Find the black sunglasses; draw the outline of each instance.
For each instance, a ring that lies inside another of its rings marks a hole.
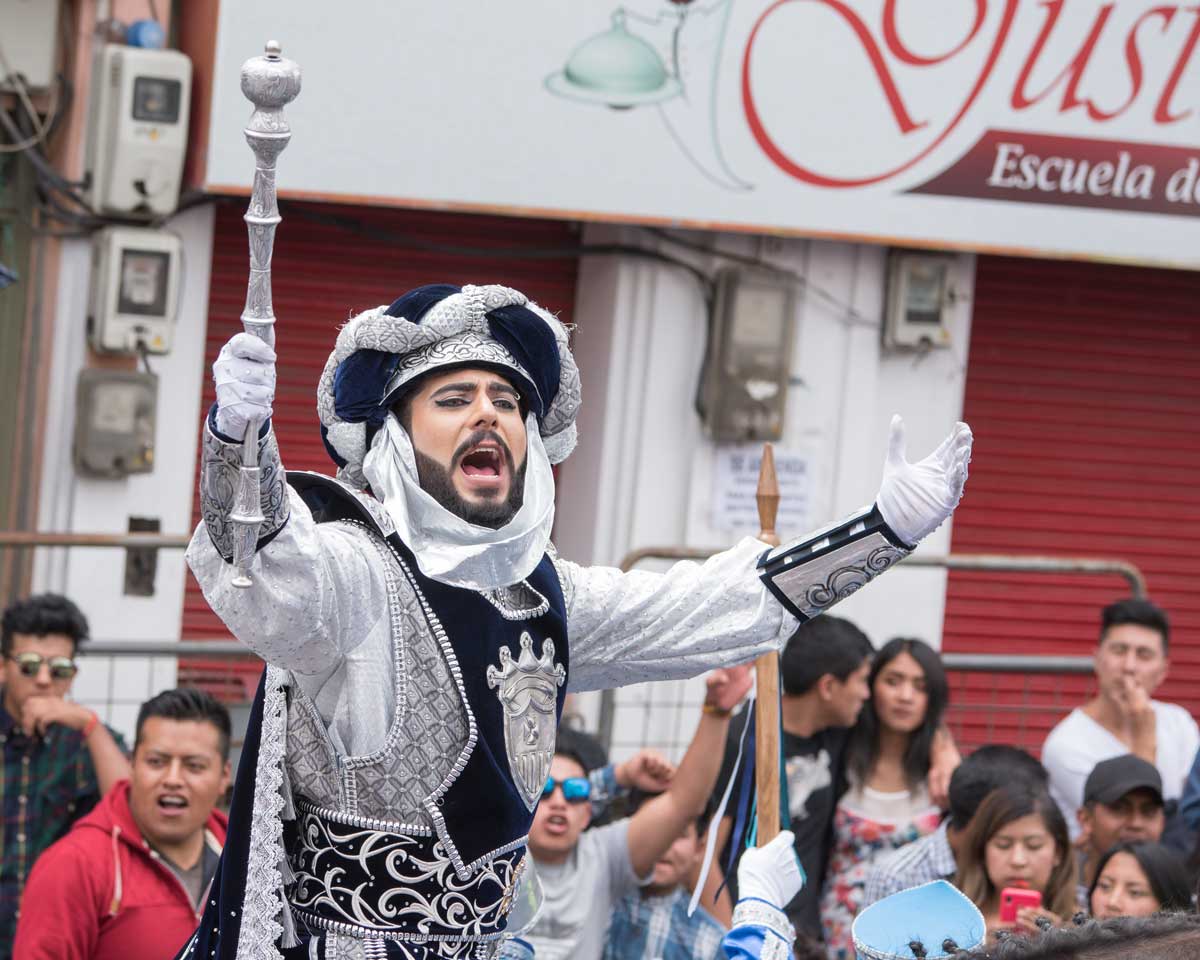
[[[30,652],[24,652],[9,656],[17,665],[22,675],[28,678],[35,678],[39,673],[44,663],[48,665],[51,677],[56,680],[68,680],[74,678],[79,668],[72,658],[57,656],[47,658],[38,653]]]

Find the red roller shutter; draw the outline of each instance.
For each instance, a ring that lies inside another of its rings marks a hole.
[[[964,411],[977,439],[966,496],[953,523],[953,552],[1120,558],[1136,564],[1147,578],[1149,596],[1169,611],[1173,624],[1170,676],[1158,696],[1200,709],[1200,481],[1200,273],[1091,264],[983,257],[978,262]],[[944,628],[944,650],[981,653],[1087,654],[1094,648],[1100,607],[1129,592],[1121,578],[954,572],[949,577]],[[955,697],[977,707],[953,712],[956,730],[967,743],[1012,741],[1037,750],[1049,727],[1088,694],[1092,683],[1082,678],[1022,678],[975,675],[955,678]]]
[[[273,279],[279,364],[274,422],[284,463],[288,468],[334,472],[320,439],[315,406],[315,388],[339,328],[352,314],[392,300],[409,288],[429,282],[500,283],[519,289],[569,323],[574,304],[577,263],[576,258],[533,259],[520,256],[523,252],[570,248],[579,242],[573,224],[555,221],[308,204],[284,209],[274,254]],[[248,273],[247,237],[243,220],[243,201],[218,204],[214,237],[205,364],[208,370],[222,344],[239,329]],[[227,638],[229,633],[208,607],[189,572],[185,594],[182,633],[188,639]],[[417,251],[379,238],[398,235],[413,237],[438,248],[495,249],[489,256]],[[329,217],[344,218],[364,225],[375,238],[334,226]],[[205,376],[202,409],[207,411],[214,399],[210,377]],[[324,223],[304,218],[305,213],[320,215]],[[192,522],[199,522],[198,497]]]

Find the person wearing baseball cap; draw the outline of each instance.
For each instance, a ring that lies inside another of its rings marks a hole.
[[[1080,904],[1085,905],[1087,888],[1091,887],[1099,861],[1109,849],[1120,842],[1157,842],[1161,839],[1166,823],[1162,779],[1155,765],[1133,754],[1124,754],[1098,763],[1089,775],[1084,785],[1084,802],[1077,814],[1081,832],[1076,842],[1079,852]]]

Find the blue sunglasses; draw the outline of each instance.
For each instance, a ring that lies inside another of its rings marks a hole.
[[[564,800],[569,803],[580,803],[588,801],[590,797],[590,783],[588,779],[580,777],[571,777],[556,781],[553,777],[548,777],[542,791],[542,797],[547,798],[551,796],[556,786],[561,785]]]

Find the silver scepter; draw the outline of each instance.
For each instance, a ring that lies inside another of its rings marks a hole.
[[[250,270],[245,306],[241,317],[245,331],[274,347],[275,339],[271,273],[271,264],[275,231],[281,219],[278,211],[275,175],[276,159],[289,143],[291,132],[282,109],[300,93],[301,77],[299,65],[282,57],[280,43],[268,41],[264,55],[246,60],[241,69],[241,90],[255,108],[243,133],[257,160],[249,206],[244,217],[249,232]],[[233,525],[234,587],[245,588],[252,586],[249,570],[264,517],[261,510],[258,453],[259,420],[249,421],[242,441],[242,463],[230,518]]]

